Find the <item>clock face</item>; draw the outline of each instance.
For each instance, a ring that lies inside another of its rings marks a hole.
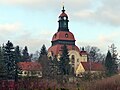
[[[64,17],[64,20],[66,20],[66,17]]]

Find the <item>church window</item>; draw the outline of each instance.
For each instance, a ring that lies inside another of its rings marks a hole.
[[[75,62],[75,57],[76,56],[72,55],[71,60],[72,64],[76,63]]]
[[[26,70],[24,73],[25,74],[27,74]]]
[[[66,32],[65,37],[68,38],[68,34]]]

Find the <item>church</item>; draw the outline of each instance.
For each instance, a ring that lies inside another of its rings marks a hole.
[[[76,41],[74,35],[69,29],[69,20],[68,16],[65,11],[64,6],[63,7],[62,12],[59,17],[58,24],[58,28],[57,32],[53,35],[51,43],[53,44],[51,46],[48,50],[48,57],[52,57],[57,56],[58,59],[58,61],[61,55],[61,47],[64,45],[66,45],[69,53],[70,63],[72,66],[74,70],[74,73],[77,74],[76,71],[79,73],[77,70],[80,64],[80,62],[87,62],[87,53],[88,52],[84,51],[84,47],[81,51],[76,45],[75,42]]]

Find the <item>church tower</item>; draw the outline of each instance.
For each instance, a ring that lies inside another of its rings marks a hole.
[[[61,52],[61,48],[63,45],[67,45],[68,50],[75,50],[79,52],[80,52],[79,48],[75,45],[75,41],[76,41],[72,32],[69,31],[68,22],[69,22],[68,17],[68,16],[65,12],[64,5],[62,11],[62,12],[59,17],[58,24],[58,31],[54,34],[51,43],[52,41],[52,45],[48,50],[48,52],[52,52],[52,56],[53,54],[54,56],[60,54]]]
[[[52,57],[57,56],[58,60],[60,57],[62,49],[61,51],[61,49],[63,45],[66,45],[69,52],[69,57],[72,65],[74,69],[75,72],[78,66],[81,61],[87,61],[87,57],[86,57],[87,55],[85,51],[80,51],[80,49],[75,45],[75,41],[76,41],[74,36],[72,32],[70,32],[68,23],[69,21],[68,16],[65,11],[64,7],[63,5],[62,12],[59,16],[58,24],[58,28],[57,32],[53,35],[51,43],[53,44],[51,46],[48,50],[48,57]]]
[[[58,31],[69,31],[68,26],[68,22],[69,22],[67,14],[65,13],[64,6],[63,7],[62,13],[59,17],[59,21],[57,22],[59,22],[59,26]]]

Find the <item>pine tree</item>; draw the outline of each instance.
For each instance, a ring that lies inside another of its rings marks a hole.
[[[47,55],[43,55],[40,59],[40,60],[39,64],[40,63],[42,67],[42,72],[43,78],[45,78],[49,76],[48,71],[49,73],[49,61]]]
[[[112,44],[110,48],[111,48],[111,52],[113,64],[113,68],[114,74],[117,74],[118,70],[118,66],[117,62],[118,58],[117,59],[118,54],[116,48],[118,48],[114,46],[116,45]]]
[[[9,41],[8,41],[5,46],[4,49],[4,57],[5,65],[5,69],[7,72],[7,79],[15,79],[15,72],[16,74],[15,70],[16,72],[16,67],[15,54],[13,44]]]
[[[62,49],[62,53],[60,59],[59,65],[61,74],[64,75],[69,75],[70,73],[70,61],[67,47],[65,44],[61,49]]]
[[[44,56],[47,56],[47,51],[45,45],[43,45],[40,51],[39,58],[38,57],[38,62],[41,62],[41,58]]]
[[[5,46],[1,47],[0,48],[0,79],[5,79],[7,74],[7,73],[5,69],[5,68],[4,55],[3,57],[4,53],[3,48]]]
[[[48,74],[49,72],[49,77],[53,79],[57,79],[57,75],[59,74],[58,70],[59,72],[58,61],[56,55],[53,59],[52,61],[52,58],[49,58],[49,69]]]
[[[22,58],[21,53],[18,45],[17,47],[16,45],[15,50],[15,58],[17,63],[22,61]]]
[[[45,45],[43,45],[40,52],[38,61],[42,66],[43,73],[43,77],[48,77],[49,73],[48,75],[49,70],[48,72],[49,68],[49,63],[47,55],[47,51]]]
[[[43,45],[40,52],[40,57],[39,58],[43,56],[43,55],[47,55],[47,52],[46,47],[47,46]]]
[[[114,61],[110,51],[108,51],[105,61],[106,74],[107,76],[111,76],[115,74],[116,74],[115,67],[114,67],[116,63]]]
[[[28,51],[28,49],[26,45],[24,49],[23,48],[22,57],[22,61],[25,62],[31,61],[30,58]]]

